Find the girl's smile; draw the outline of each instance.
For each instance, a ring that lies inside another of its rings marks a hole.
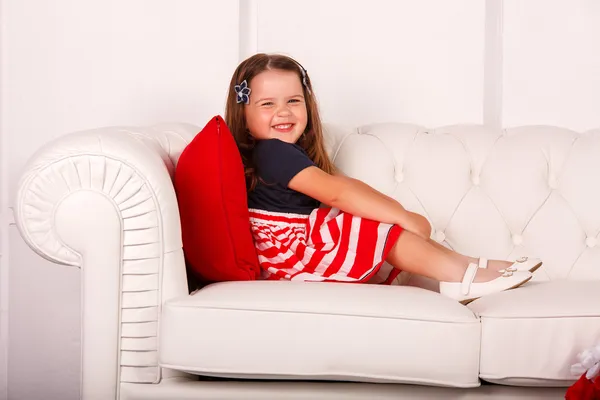
[[[252,91],[250,97],[250,103],[244,107],[247,126],[252,136],[258,140],[275,138],[290,143],[295,143],[305,131],[308,119],[303,87],[298,74],[292,71],[274,70],[267,70],[253,77],[248,85]]]
[[[272,127],[277,131],[283,133],[288,133],[292,131],[293,130],[294,124],[279,124]]]

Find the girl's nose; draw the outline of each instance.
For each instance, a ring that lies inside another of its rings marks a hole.
[[[286,104],[279,107],[277,111],[277,114],[280,115],[289,115],[291,112],[287,104],[286,102]]]

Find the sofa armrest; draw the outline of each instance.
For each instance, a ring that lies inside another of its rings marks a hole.
[[[110,127],[73,133],[58,138],[39,149],[28,162],[19,183],[15,211],[16,224],[24,240],[37,254],[55,263],[81,268],[82,376],[82,399],[119,398],[119,382],[158,383],[163,372],[158,364],[158,336],[162,304],[171,298],[188,294],[179,215],[172,179],[176,160],[189,139],[198,131],[193,127],[180,127],[179,139],[169,141],[170,132],[153,128]],[[172,148],[174,142],[180,149]]]

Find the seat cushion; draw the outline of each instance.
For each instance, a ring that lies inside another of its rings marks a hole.
[[[202,375],[258,379],[296,379],[410,383],[462,387],[478,387],[480,322],[468,308],[437,293],[414,287],[345,284],[341,283],[310,283],[283,281],[252,281],[248,282],[226,282],[210,285],[189,296],[168,301],[163,307],[160,331],[160,363],[164,367]]]
[[[235,141],[224,120],[219,116],[214,116],[184,149],[177,164],[174,180],[180,214],[183,248],[188,268],[198,280],[204,283],[224,281],[253,280],[259,277],[260,269],[251,233],[243,163]]]
[[[578,377],[570,373],[571,365],[577,363],[577,354],[597,344],[600,337],[600,281],[552,281],[527,284],[518,289],[500,293],[482,298],[468,305],[481,318],[482,332],[480,378],[494,383],[524,386],[570,386]]]

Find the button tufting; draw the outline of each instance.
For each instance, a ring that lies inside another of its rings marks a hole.
[[[480,179],[478,175],[473,175],[471,179],[473,184],[473,185],[478,186],[480,183]]]
[[[435,235],[436,241],[441,242],[445,241],[446,237],[446,235],[441,231],[437,231]]]
[[[587,247],[592,248],[596,246],[597,244],[597,238],[593,237],[588,237],[585,242],[587,246]]]
[[[514,245],[516,246],[520,246],[523,242],[523,237],[520,235],[516,234],[512,236],[512,240]]]
[[[555,176],[551,176],[549,179],[548,184],[551,189],[558,189],[558,181],[556,177]]]
[[[402,182],[404,180],[404,176],[402,171],[401,170],[397,170],[395,176],[395,180],[398,182]]]

